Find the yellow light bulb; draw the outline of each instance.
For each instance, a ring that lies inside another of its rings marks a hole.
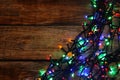
[[[72,41],[71,37],[70,39],[69,37],[68,42],[70,42],[71,44]]]
[[[62,47],[62,45],[58,45],[58,48],[61,49]]]
[[[72,52],[68,52],[67,55],[69,58],[73,56]]]

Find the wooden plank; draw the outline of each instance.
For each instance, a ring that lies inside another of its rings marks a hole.
[[[46,69],[48,67],[49,63],[50,62],[0,62],[0,79],[3,80],[35,80],[35,77],[36,79],[39,75],[39,70],[42,69]]]
[[[8,24],[15,25],[80,25],[81,23],[84,19],[84,15],[88,14],[90,11],[90,7],[89,3],[91,3],[87,0],[0,0],[0,24],[3,25],[10,25]]]
[[[0,26],[0,59],[34,59],[32,60],[41,59],[48,59],[50,54],[52,55],[53,59],[56,59],[61,57],[63,53],[64,52],[60,52],[62,51],[58,49],[58,45],[63,45],[65,47],[68,42],[68,40],[69,38],[74,39],[78,34],[81,30],[81,27],[79,26],[41,26],[37,27],[31,26]]]
[[[3,80],[38,80],[34,78],[38,78],[39,74],[39,70],[42,69],[47,69],[47,68],[49,64],[49,62],[0,62],[0,79]],[[120,80],[120,74],[117,75],[115,80]],[[75,78],[73,79],[71,80],[79,80]]]

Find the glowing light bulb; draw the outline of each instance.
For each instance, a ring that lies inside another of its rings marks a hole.
[[[111,20],[113,18],[110,16],[109,15],[108,20]]]
[[[110,71],[109,69],[108,75],[112,77],[115,77],[116,73],[117,75],[118,69],[116,65],[112,65],[111,67],[110,65]]]
[[[109,6],[112,6],[112,3],[109,3]]]
[[[67,63],[72,64],[72,60],[71,60]]]
[[[89,68],[85,68],[82,72],[81,76],[82,75],[87,77],[89,75],[90,69]]]
[[[60,63],[56,63],[57,67],[59,64]]]
[[[74,79],[75,74],[73,73],[72,72],[71,77],[73,77]]]
[[[120,63],[118,63],[118,67],[120,70]]]
[[[73,56],[72,52],[68,52],[67,55],[67,57],[71,58]]]
[[[107,46],[111,44],[110,43],[108,39],[105,39],[105,43]]]
[[[87,18],[89,19],[87,20],[93,20],[95,18],[92,16]]]
[[[46,72],[44,69],[43,69],[39,70],[40,77],[41,76]]]
[[[71,44],[72,41],[71,37],[70,39],[69,37],[68,42],[70,42]]]
[[[93,5],[94,8],[98,7],[96,6],[98,5]]]
[[[53,78],[48,79],[51,80],[53,80]]]
[[[62,57],[65,57],[65,55],[62,55]]]
[[[86,14],[85,16],[86,20],[88,17]]]
[[[70,71],[73,71],[73,69],[70,69]]]
[[[53,72],[49,71],[49,75],[50,74]]]
[[[62,45],[58,45],[58,48],[61,49],[62,49]]]
[[[107,47],[109,44],[110,46],[110,42],[106,42]]]
[[[84,68],[85,67],[81,65],[79,68],[79,69],[78,73],[81,74],[81,73]]]
[[[100,40],[103,40],[104,38],[104,36],[102,34],[100,37]]]
[[[82,23],[84,24],[85,27],[87,24],[87,22]]]
[[[106,55],[106,53],[101,53],[98,57],[98,59],[101,59],[105,57]]]

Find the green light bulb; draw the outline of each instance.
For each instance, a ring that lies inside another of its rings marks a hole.
[[[118,63],[118,67],[120,68],[120,63]]]
[[[59,64],[60,63],[56,63],[57,67]]]
[[[40,77],[41,76],[46,72],[44,69],[43,69],[39,70]]]
[[[53,80],[53,78],[48,79],[51,80]]]
[[[80,74],[83,70],[84,68],[84,66],[81,65],[79,69]]]
[[[108,39],[105,39],[105,43],[107,46],[111,44],[110,43]]]
[[[110,66],[110,70],[108,71],[108,75],[112,77],[115,77],[118,71],[118,69],[116,65],[112,65],[114,66]]]
[[[91,0],[95,2],[97,0]]]
[[[104,63],[103,60],[102,62],[100,62],[101,67]]]
[[[111,42],[106,42],[107,47],[110,43]]]
[[[97,26],[95,24],[92,29],[93,32],[97,31]]]
[[[95,8],[98,6],[94,5],[92,6]]]
[[[112,6],[112,3],[109,3],[109,6]]]
[[[109,75],[114,76],[115,76],[116,73],[113,71],[109,71]]]
[[[71,60],[67,63],[72,64],[72,60]]]
[[[85,51],[87,48],[87,46],[85,46],[81,48],[81,51]]]
[[[108,11],[105,12],[108,13]]]
[[[72,72],[71,77],[73,77],[74,79],[75,74],[73,73]]]
[[[109,15],[108,20],[111,20],[113,18],[110,16]]]
[[[90,0],[94,3],[97,1],[95,0]]]
[[[107,40],[109,39],[105,39],[105,42],[109,41]]]
[[[62,57],[65,57],[65,55],[62,55]]]
[[[79,40],[79,44],[82,45],[84,44],[84,40]]]
[[[93,20],[94,18],[95,17],[92,16],[88,17],[88,20]]]
[[[88,25],[87,24],[87,22],[84,22],[84,26]]]
[[[105,57],[106,55],[106,53],[103,53],[99,55],[98,58],[99,59],[101,59]]]

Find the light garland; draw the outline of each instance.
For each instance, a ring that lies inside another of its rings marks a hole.
[[[51,63],[46,71],[46,72],[42,70],[43,71],[40,71],[41,80],[72,80],[72,78],[88,80],[105,80],[113,78],[115,78],[118,73],[119,75],[120,65],[120,50],[119,44],[120,30],[120,26],[116,28],[113,28],[112,21],[112,15],[113,17],[112,11],[116,2],[116,0],[91,0],[92,7],[94,10],[94,11],[93,15],[86,16],[86,18],[91,22],[89,23],[85,22],[82,24],[83,30],[74,40],[69,39],[70,45],[72,42],[72,46],[68,46],[68,50],[66,50],[60,45],[59,44],[59,48],[65,52],[62,57],[58,60],[54,61],[51,60]],[[115,38],[115,36],[117,36],[118,42],[118,46],[115,51],[112,47],[113,42]],[[110,31],[108,32],[106,34],[106,31]],[[108,29],[109,30],[104,30],[104,29]],[[106,26],[107,28],[104,27]]]

